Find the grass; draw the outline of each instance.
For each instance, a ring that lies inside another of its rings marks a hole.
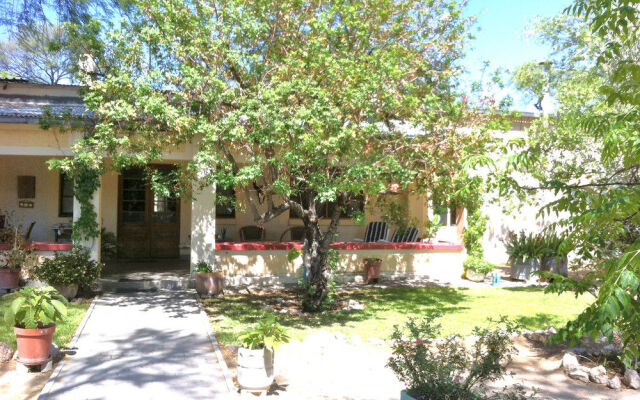
[[[57,324],[53,339],[56,344],[61,348],[67,346],[71,340],[78,326],[82,320],[91,302],[89,299],[81,302],[68,303],[68,319],[63,323]],[[0,320],[0,342],[8,343],[14,349],[16,349],[16,341],[12,326],[7,325],[1,317]],[[12,299],[9,297],[0,297],[0,317],[4,316],[4,312],[9,306]]]
[[[224,344],[237,344],[237,335],[246,327],[271,314],[276,315],[280,323],[289,328],[292,339],[302,340],[310,333],[318,329],[343,333],[348,336],[359,336],[365,340],[371,338],[386,339],[390,337],[394,325],[404,323],[409,316],[424,316],[442,313],[438,320],[442,327],[442,335],[456,334],[469,335],[475,326],[486,326],[488,317],[497,318],[504,315],[521,324],[522,329],[543,329],[550,325],[558,327],[575,317],[594,300],[589,294],[576,298],[570,293],[559,295],[545,294],[542,288],[507,288],[503,289],[487,288],[478,289],[435,287],[425,287],[413,288],[399,287],[383,289],[365,289],[340,294],[340,300],[354,299],[364,304],[366,309],[360,311],[336,312],[313,314],[302,313],[285,315],[265,310],[261,305],[264,300],[271,305],[277,297],[285,298],[282,293],[259,296],[239,294],[229,295],[219,298],[205,300],[205,308],[209,316],[217,339]],[[225,318],[215,318],[221,315]]]

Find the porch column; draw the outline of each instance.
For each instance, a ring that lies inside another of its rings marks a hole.
[[[198,262],[203,261],[211,265],[215,265],[215,250],[216,244],[215,240],[216,230],[216,220],[215,215],[216,209],[215,198],[216,192],[215,183],[198,191],[194,191],[192,203],[191,218],[191,246],[190,258],[191,270],[193,273],[193,268]]]
[[[82,240],[78,242],[74,242],[74,245],[79,245],[88,249],[89,249],[90,255],[93,260],[100,261],[101,259],[101,239],[100,236],[86,240]],[[96,213],[98,229],[100,232],[102,219],[101,212],[101,186],[92,194],[91,203]],[[74,196],[73,211],[73,220],[74,224],[81,215],[81,205],[77,198]]]

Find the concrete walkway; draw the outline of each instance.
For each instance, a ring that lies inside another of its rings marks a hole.
[[[209,337],[206,322],[200,311],[193,293],[189,291],[160,291],[154,293],[106,294],[98,300],[75,345],[76,354],[67,356],[61,368],[55,371],[50,381],[38,399],[88,400],[205,399],[220,399],[229,396],[227,385]]]

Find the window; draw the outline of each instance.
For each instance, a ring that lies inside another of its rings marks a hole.
[[[216,218],[235,218],[235,190],[232,188],[224,189],[226,188],[217,188],[216,193]]]
[[[66,173],[62,172],[60,174],[59,206],[59,217],[72,217],[73,215],[74,192],[74,188],[73,181]]]
[[[441,226],[457,226],[457,207],[453,206],[441,206],[434,208],[436,213],[439,217],[439,222]]]
[[[365,200],[364,195],[358,195],[346,208],[341,214],[340,218],[346,219],[351,218],[357,212],[364,212]],[[335,202],[322,202],[318,207],[317,213],[319,218],[330,218],[333,211],[333,207],[335,207]],[[300,195],[295,195],[291,197],[294,201],[301,202],[305,203]],[[290,218],[301,219],[292,209],[290,212]]]

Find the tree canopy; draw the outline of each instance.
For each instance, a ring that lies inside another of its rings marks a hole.
[[[115,168],[147,164],[162,159],[167,148],[195,141],[198,149],[192,162],[180,169],[172,182],[187,182],[194,186],[212,184],[242,191],[259,225],[289,210],[302,218],[306,229],[303,259],[306,267],[311,309],[317,309],[327,297],[329,243],[334,239],[340,219],[360,197],[401,190],[451,192],[464,171],[463,164],[481,153],[491,125],[500,126],[488,113],[498,106],[493,103],[473,112],[456,92],[456,79],[470,21],[462,16],[462,4],[455,1],[344,1],[302,2],[295,0],[276,1],[134,0],[127,17],[115,23],[97,20],[78,27],[73,37],[78,39],[77,48],[91,55],[96,69],[78,73],[88,86],[84,100],[98,122],[77,150],[98,165],[103,156],[113,157]],[[319,224],[318,208],[326,201],[334,204],[326,229]],[[473,129],[474,125],[489,121],[482,129]]]
[[[638,207],[640,195],[637,189],[640,184],[640,154],[638,150],[640,59],[638,44],[639,0],[577,0],[567,11],[567,16],[545,22],[538,27],[542,37],[553,46],[554,52],[545,65],[525,64],[515,76],[519,86],[538,98],[546,87],[552,89],[559,105],[556,113],[540,120],[524,141],[516,144],[522,151],[510,161],[514,174],[507,174],[502,181],[502,190],[529,193],[535,190],[552,190],[557,196],[557,200],[547,205],[542,212],[554,212],[562,218],[552,227],[562,232],[565,238],[564,247],[575,250],[577,266],[594,268],[583,280],[577,280],[556,276],[548,291],[574,290],[578,293],[589,291],[597,296],[596,302],[560,331],[559,340],[570,338],[578,340],[585,334],[593,336],[604,334],[610,338],[618,331],[625,347],[624,363],[633,367],[638,357],[640,307],[637,298],[640,292],[640,215]],[[523,172],[536,179],[537,184],[525,186],[516,177]]]

